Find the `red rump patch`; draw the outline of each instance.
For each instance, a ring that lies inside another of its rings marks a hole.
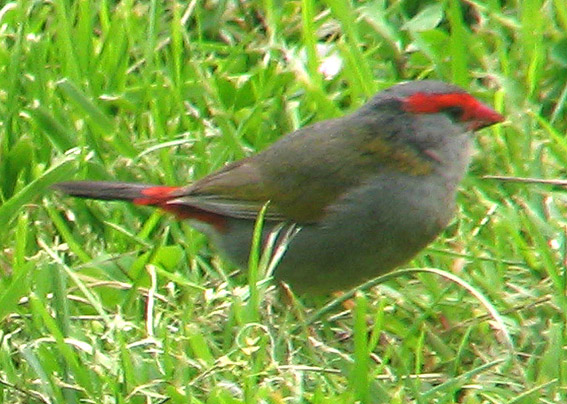
[[[414,113],[420,114],[437,113],[451,107],[460,107],[464,111],[460,121],[465,121],[477,120],[486,123],[493,123],[500,122],[504,120],[503,116],[474,98],[471,94],[463,93],[433,94],[417,93],[406,98],[403,102],[404,110]]]
[[[147,197],[145,198],[137,198],[133,200],[133,203],[140,205],[159,205],[171,198],[170,195],[173,192],[179,189],[179,187],[159,186],[155,187],[151,187],[143,190],[142,189],[141,194]]]
[[[164,210],[175,215],[179,220],[188,219],[196,220],[213,226],[217,231],[222,232],[226,229],[227,219],[221,215],[205,211],[189,206],[178,204],[162,204],[158,206]]]
[[[167,202],[179,196],[180,195],[171,195],[180,188],[179,187],[159,186],[144,189],[140,192],[144,197],[137,198],[132,201],[139,205],[153,205],[158,207],[163,210],[173,214],[180,220],[187,219],[192,219],[206,223],[214,227],[217,231],[221,232],[226,229],[226,218],[221,215],[205,211],[192,206]]]

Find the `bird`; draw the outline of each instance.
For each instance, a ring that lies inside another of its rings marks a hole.
[[[265,206],[263,238],[282,224],[298,228],[273,273],[275,280],[288,284],[296,294],[324,295],[349,289],[405,264],[435,239],[454,217],[456,192],[470,162],[474,131],[505,121],[503,116],[456,85],[436,80],[417,80],[397,84],[379,92],[360,108],[349,115],[315,123],[292,132],[257,154],[227,164],[215,172],[186,186],[168,186],[106,181],[72,181],[56,183],[52,188],[75,197],[103,200],[120,200],[162,209],[189,223],[207,236],[225,258],[244,269],[249,259],[253,229],[259,212]]]

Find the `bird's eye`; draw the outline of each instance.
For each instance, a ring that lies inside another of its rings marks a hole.
[[[455,122],[461,120],[464,112],[463,108],[459,106],[452,106],[450,107],[444,108],[442,112],[446,114],[451,120]]]

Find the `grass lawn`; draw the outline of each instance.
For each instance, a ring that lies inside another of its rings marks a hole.
[[[0,404],[5,403],[466,403],[567,403],[567,193],[559,186],[507,183],[482,178],[485,174],[564,179],[567,165],[567,4],[565,0],[485,1],[207,0],[188,1],[25,0],[1,3],[0,14]],[[296,128],[353,111],[377,91],[400,81],[433,77],[458,84],[507,116],[506,122],[478,133],[473,163],[458,195],[458,214],[442,236],[406,267],[431,269],[407,271],[354,295],[352,311],[330,299],[299,299],[286,303],[269,283],[248,284],[246,275],[218,257],[206,238],[187,224],[147,208],[64,198],[48,189],[53,182],[72,179],[116,180],[175,185],[189,183],[232,161],[255,153]]]

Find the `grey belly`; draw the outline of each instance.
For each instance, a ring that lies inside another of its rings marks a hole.
[[[409,260],[434,239],[450,220],[453,210],[454,190],[442,182],[424,182],[422,178],[401,177],[396,180],[376,181],[361,187],[346,195],[330,210],[320,224],[303,226],[290,243],[274,274],[277,279],[285,281],[298,293],[322,294],[337,290],[344,290],[391,270]],[[248,258],[251,234],[249,221],[232,220],[231,225],[231,237],[222,237],[216,241],[222,251],[235,263],[245,268]],[[267,224],[263,237],[268,234],[273,225]]]

